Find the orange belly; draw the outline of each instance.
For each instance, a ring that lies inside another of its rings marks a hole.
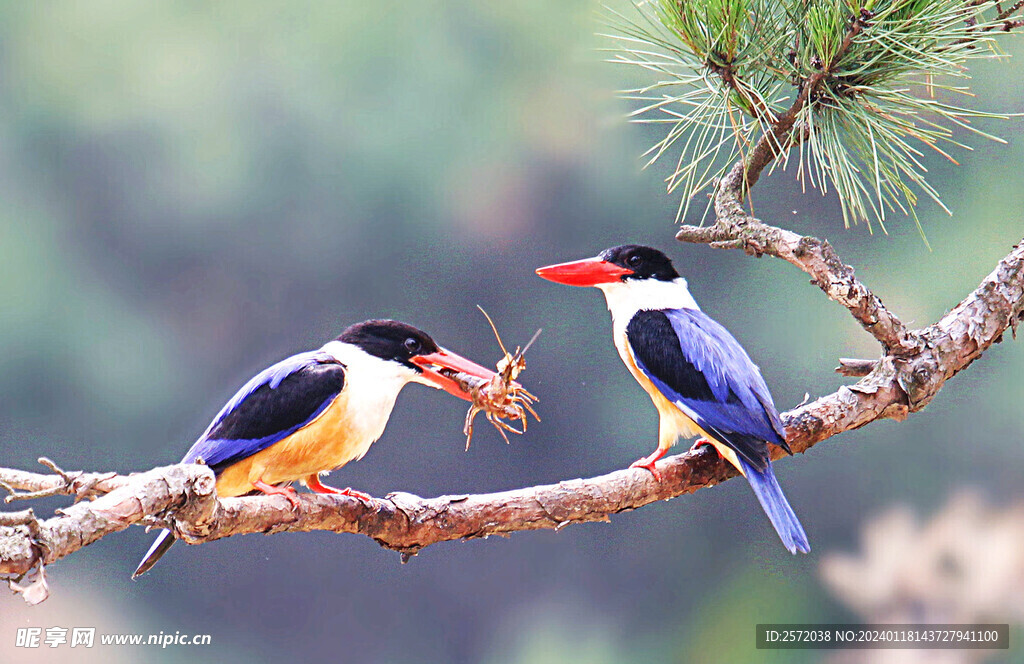
[[[376,427],[373,422],[364,422],[353,416],[348,406],[348,393],[343,393],[313,421],[284,439],[257,453],[223,470],[217,480],[217,493],[225,497],[244,495],[252,491],[254,482],[258,480],[271,484],[295,481],[316,473],[332,470],[364,455],[371,445],[381,434],[384,426]]]

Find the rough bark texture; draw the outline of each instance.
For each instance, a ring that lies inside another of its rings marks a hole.
[[[738,473],[705,446],[658,462],[664,480],[657,483],[645,469],[621,470],[598,477],[491,494],[448,496],[427,499],[396,492],[370,506],[350,497],[303,494],[299,508],[293,510],[285,498],[256,496],[215,500],[213,472],[201,465],[175,465],[125,477],[108,474],[39,474],[0,468],[0,484],[33,495],[104,495],[94,500],[77,503],[46,520],[38,520],[29,509],[0,516],[0,574],[25,575],[36,565],[51,563],[108,534],[142,523],[172,527],[181,539],[194,544],[239,534],[322,530],[365,534],[388,548],[410,555],[429,545],[443,541],[499,535],[522,530],[557,529],[567,524],[608,520],[610,515],[715,485]],[[1024,311],[1024,241],[1006,256],[978,288],[935,324],[921,330],[907,331],[864,287],[844,282],[845,268],[839,261],[819,263],[816,253],[806,264],[830,283],[843,283],[844,302],[853,311],[868,310],[889,329],[903,332],[885,339],[907,338],[914,344],[870,364],[870,372],[855,384],[782,414],[793,452],[803,452],[822,440],[881,418],[901,418],[924,407],[948,379],[967,366],[1018,324]],[[800,257],[788,251],[792,234],[760,224],[743,226],[741,233],[774,255]]]
[[[58,511],[54,517],[39,522],[29,510],[18,513],[21,518],[0,521],[0,573],[22,575],[38,562],[48,564],[111,533],[120,531],[153,515],[175,510],[176,518],[200,522],[212,515],[217,505],[213,473],[206,466],[178,465],[129,476],[105,475],[106,481],[92,487],[93,491],[106,494],[92,501],[80,502]],[[76,481],[68,482],[61,476],[47,476],[8,469],[0,469],[0,480],[8,487],[30,491],[77,494],[84,485]]]
[[[747,171],[745,187],[743,163],[739,161],[721,181],[716,199],[717,223],[706,227],[684,226],[675,234],[678,240],[694,243],[705,243],[722,248],[739,248],[754,256],[769,255],[784,259],[804,271],[829,298],[846,307],[858,322],[881,343],[887,354],[899,356],[912,355],[919,351],[922,340],[886,309],[881,300],[856,278],[853,267],[843,263],[828,242],[765,224],[747,213],[739,197],[755,181],[759,171]]]
[[[29,586],[11,586],[33,604],[47,597],[43,567],[105,536],[138,523],[172,528],[182,540],[194,544],[239,534],[321,530],[364,534],[407,556],[440,541],[501,535],[520,530],[557,529],[570,523],[608,520],[610,515],[712,486],[738,474],[706,446],[658,462],[663,481],[658,482],[644,469],[621,470],[602,476],[491,494],[424,498],[397,492],[368,505],[351,497],[303,494],[296,510],[283,496],[216,499],[212,471],[201,465],[175,465],[134,475],[66,473],[47,461],[54,475],[0,468],[0,488],[9,489],[8,501],[60,494],[77,496],[75,504],[42,521],[29,510],[0,514],[0,574],[21,578],[36,570]],[[775,119],[744,161],[737,162],[718,185],[715,202],[716,223],[708,227],[683,226],[676,238],[781,258],[802,269],[829,298],[844,306],[883,347],[878,360],[840,360],[839,373],[860,378],[859,382],[782,414],[792,451],[802,453],[818,442],[882,418],[902,419],[925,406],[949,378],[968,366],[1010,328],[1015,331],[1024,310],[1024,243],[1017,245],[975,291],[932,326],[917,330],[908,329],[855,275],[826,241],[767,225],[745,211],[743,201],[762,173],[778,156],[807,137],[797,119],[832,66],[828,64],[803,82],[791,108]],[[864,14],[854,16],[834,62],[866,24]],[[732,72],[722,67],[717,71],[728,84]]]

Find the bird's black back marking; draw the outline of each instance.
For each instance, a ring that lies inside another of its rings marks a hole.
[[[328,400],[338,396],[345,384],[345,368],[337,362],[313,364],[285,377],[275,389],[268,384],[262,385],[243,400],[236,408],[212,428],[205,438],[212,440],[253,440],[262,439],[291,428],[307,420]]]
[[[633,316],[626,328],[627,339],[637,358],[643,363],[647,370],[684,397],[699,401],[718,402],[706,377],[681,350],[678,336],[671,323],[662,311],[654,310],[641,310]],[[741,403],[737,394],[730,387],[725,403]]]
[[[680,397],[689,408],[698,426],[722,443],[726,444],[760,471],[767,467],[768,451],[766,441],[761,437],[713,424],[707,416],[714,411],[729,413],[734,417],[742,417],[746,412],[747,407],[731,385],[727,381],[724,401],[716,397],[707,377],[682,349],[679,336],[664,312],[656,310],[644,310],[634,315],[626,329],[627,338],[640,367],[654,382],[657,389],[660,383]]]

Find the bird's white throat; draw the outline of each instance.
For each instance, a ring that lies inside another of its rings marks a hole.
[[[662,281],[654,279],[632,280],[597,285],[604,294],[614,322],[625,326],[638,311],[647,310],[674,309],[700,309],[688,290],[686,279],[679,277],[671,281]]]
[[[359,415],[352,422],[353,427],[359,429],[366,448],[382,434],[399,393],[406,384],[416,380],[418,373],[396,361],[389,361],[371,355],[355,345],[334,340],[327,343],[320,349],[333,356],[346,367],[344,392],[347,396],[347,405],[351,412]],[[357,458],[367,451],[363,448]]]
[[[333,356],[351,372],[362,374],[380,385],[383,390],[392,391],[397,395],[402,386],[416,378],[419,374],[414,370],[396,361],[385,360],[371,355],[355,345],[335,340],[324,345],[321,350]],[[352,380],[346,375],[346,381]]]

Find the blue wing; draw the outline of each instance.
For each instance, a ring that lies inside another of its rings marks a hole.
[[[627,326],[626,334],[638,367],[666,397],[697,422],[700,427],[734,449],[737,453],[758,470],[765,470],[769,461],[765,440],[787,448],[783,425],[761,374],[742,347],[726,329],[698,309],[639,311]]]
[[[312,351],[294,355],[262,371],[245,384],[220,411],[203,434],[182,459],[185,464],[200,460],[217,472],[282,440],[315,419],[332,403],[344,386],[344,367],[332,356],[321,351]]]

